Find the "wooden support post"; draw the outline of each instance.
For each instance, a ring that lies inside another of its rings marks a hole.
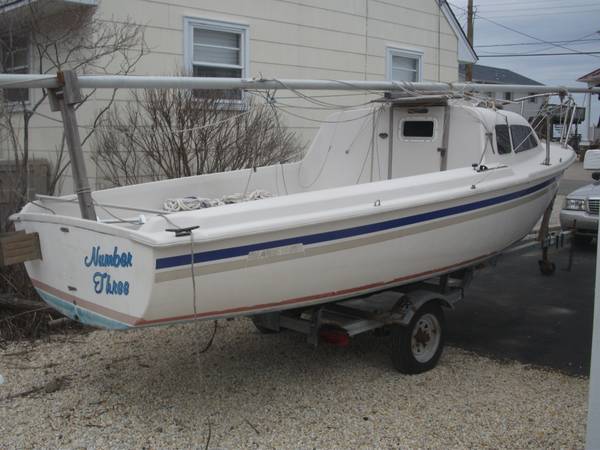
[[[474,19],[473,0],[468,0],[467,15],[467,38],[472,47],[473,46],[474,38]],[[472,68],[472,64],[467,64],[465,70],[465,81],[472,82],[473,76]]]
[[[60,111],[62,116],[64,131],[71,162],[71,166],[75,187],[75,191],[77,195],[82,218],[95,221],[97,220],[92,198],[78,127],[76,113],[74,105],[82,102],[83,100],[75,72],[71,71],[65,71],[57,73],[57,79],[62,86],[54,89],[49,89],[50,99],[50,103],[52,111]]]

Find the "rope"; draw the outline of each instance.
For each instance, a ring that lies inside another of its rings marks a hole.
[[[225,205],[258,200],[271,197],[273,196],[271,192],[258,189],[248,194],[237,193],[224,196],[219,199],[199,198],[200,197],[191,196],[180,198],[171,198],[164,201],[163,208],[168,212],[174,212],[189,211]]]
[[[197,298],[197,290],[195,278],[194,244],[193,231],[192,229],[190,232],[190,265],[192,285],[192,289],[193,295],[192,299],[194,318],[198,315],[196,302]],[[213,343],[217,332],[218,326],[218,321],[214,319],[214,326],[212,334],[208,341],[203,348],[196,353],[196,360],[199,365],[200,363],[200,355],[205,352],[209,350]]]

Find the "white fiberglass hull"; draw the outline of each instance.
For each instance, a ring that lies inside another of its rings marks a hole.
[[[20,220],[17,228],[40,233],[43,259],[27,263],[27,270],[38,292],[45,301],[68,316],[92,325],[108,328],[123,328],[164,324],[195,319],[210,319],[298,307],[331,301],[409,283],[472,265],[501,251],[528,233],[553,199],[557,189],[558,178],[568,163],[557,165],[543,177],[479,194],[477,189],[449,200],[397,209],[385,208],[385,201],[371,203],[371,213],[336,221],[307,223],[303,225],[209,241],[196,240],[193,245],[194,265],[191,264],[192,242],[189,236],[173,237],[168,245],[154,245],[100,228],[98,224],[71,218],[67,220],[49,215],[43,220]]]

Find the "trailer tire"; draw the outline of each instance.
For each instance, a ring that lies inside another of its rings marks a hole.
[[[281,332],[270,328],[268,328],[262,325],[258,319],[254,317],[250,317],[256,329],[262,334],[275,334]]]
[[[416,374],[425,372],[435,367],[443,350],[445,335],[445,324],[443,310],[437,301],[431,301],[422,306],[415,314],[407,326],[393,325],[391,335],[391,355],[393,364],[398,371],[405,374]]]

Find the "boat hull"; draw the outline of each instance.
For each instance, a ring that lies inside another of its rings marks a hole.
[[[65,226],[58,223],[28,221],[18,222],[18,228],[41,233],[43,261],[27,262],[27,269],[35,287],[46,302],[66,315],[87,324],[112,329],[158,325],[198,319],[212,319],[294,308],[333,301],[414,282],[475,264],[498,253],[528,233],[553,199],[557,189],[558,175],[548,177],[505,189],[457,198],[451,201],[379,213],[376,203],[372,214],[338,222],[320,223],[255,235],[210,242],[194,242],[191,236],[179,237],[176,245],[160,247],[76,226]]]

